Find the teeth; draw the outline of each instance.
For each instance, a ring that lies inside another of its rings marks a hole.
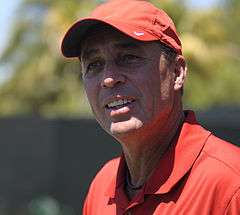
[[[130,103],[133,101],[129,99],[122,99],[120,100],[114,101],[108,104],[107,106],[108,108],[112,108],[117,106],[122,105],[129,103]]]

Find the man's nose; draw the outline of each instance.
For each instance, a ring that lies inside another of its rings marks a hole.
[[[109,67],[105,67],[107,68],[105,69],[101,83],[101,87],[106,88],[112,88],[116,86],[117,85],[125,83],[126,79],[124,75],[122,74],[120,70],[115,67],[111,67],[113,66]]]

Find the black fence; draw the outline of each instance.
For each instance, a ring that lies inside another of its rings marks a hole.
[[[23,205],[27,205],[32,199],[36,199],[45,196],[51,196],[61,204],[71,207],[75,214],[80,214],[83,200],[90,182],[98,170],[105,162],[121,153],[120,145],[104,132],[94,120],[65,120],[61,119],[55,120],[46,120],[38,118],[12,118],[10,119],[0,119],[0,132],[1,136],[0,147],[0,215],[1,213],[1,208],[8,208],[14,215],[13,208],[19,208]],[[240,144],[240,109],[221,109],[197,114],[199,121],[206,127],[218,136],[235,144]],[[21,214],[16,212],[15,214]]]

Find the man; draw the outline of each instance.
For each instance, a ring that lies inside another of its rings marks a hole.
[[[197,123],[192,111],[183,111],[182,102],[183,87],[186,76],[187,67],[182,52],[181,43],[173,23],[166,13],[146,1],[128,0],[114,0],[101,5],[94,10],[90,17],[79,20],[70,28],[63,39],[62,50],[65,57],[78,57],[81,61],[83,82],[93,112],[100,125],[121,144],[123,153],[121,157],[108,162],[99,172],[93,180],[86,198],[83,211],[83,215],[98,215],[131,214],[141,215],[160,214],[189,214],[193,215],[206,214],[240,214],[240,152],[239,148],[219,139],[203,128]]]

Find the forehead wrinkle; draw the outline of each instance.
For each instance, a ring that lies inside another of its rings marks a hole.
[[[128,50],[135,49],[139,49],[142,47],[135,42],[131,41],[128,42],[120,42],[115,44],[114,46],[119,49],[124,49]]]

